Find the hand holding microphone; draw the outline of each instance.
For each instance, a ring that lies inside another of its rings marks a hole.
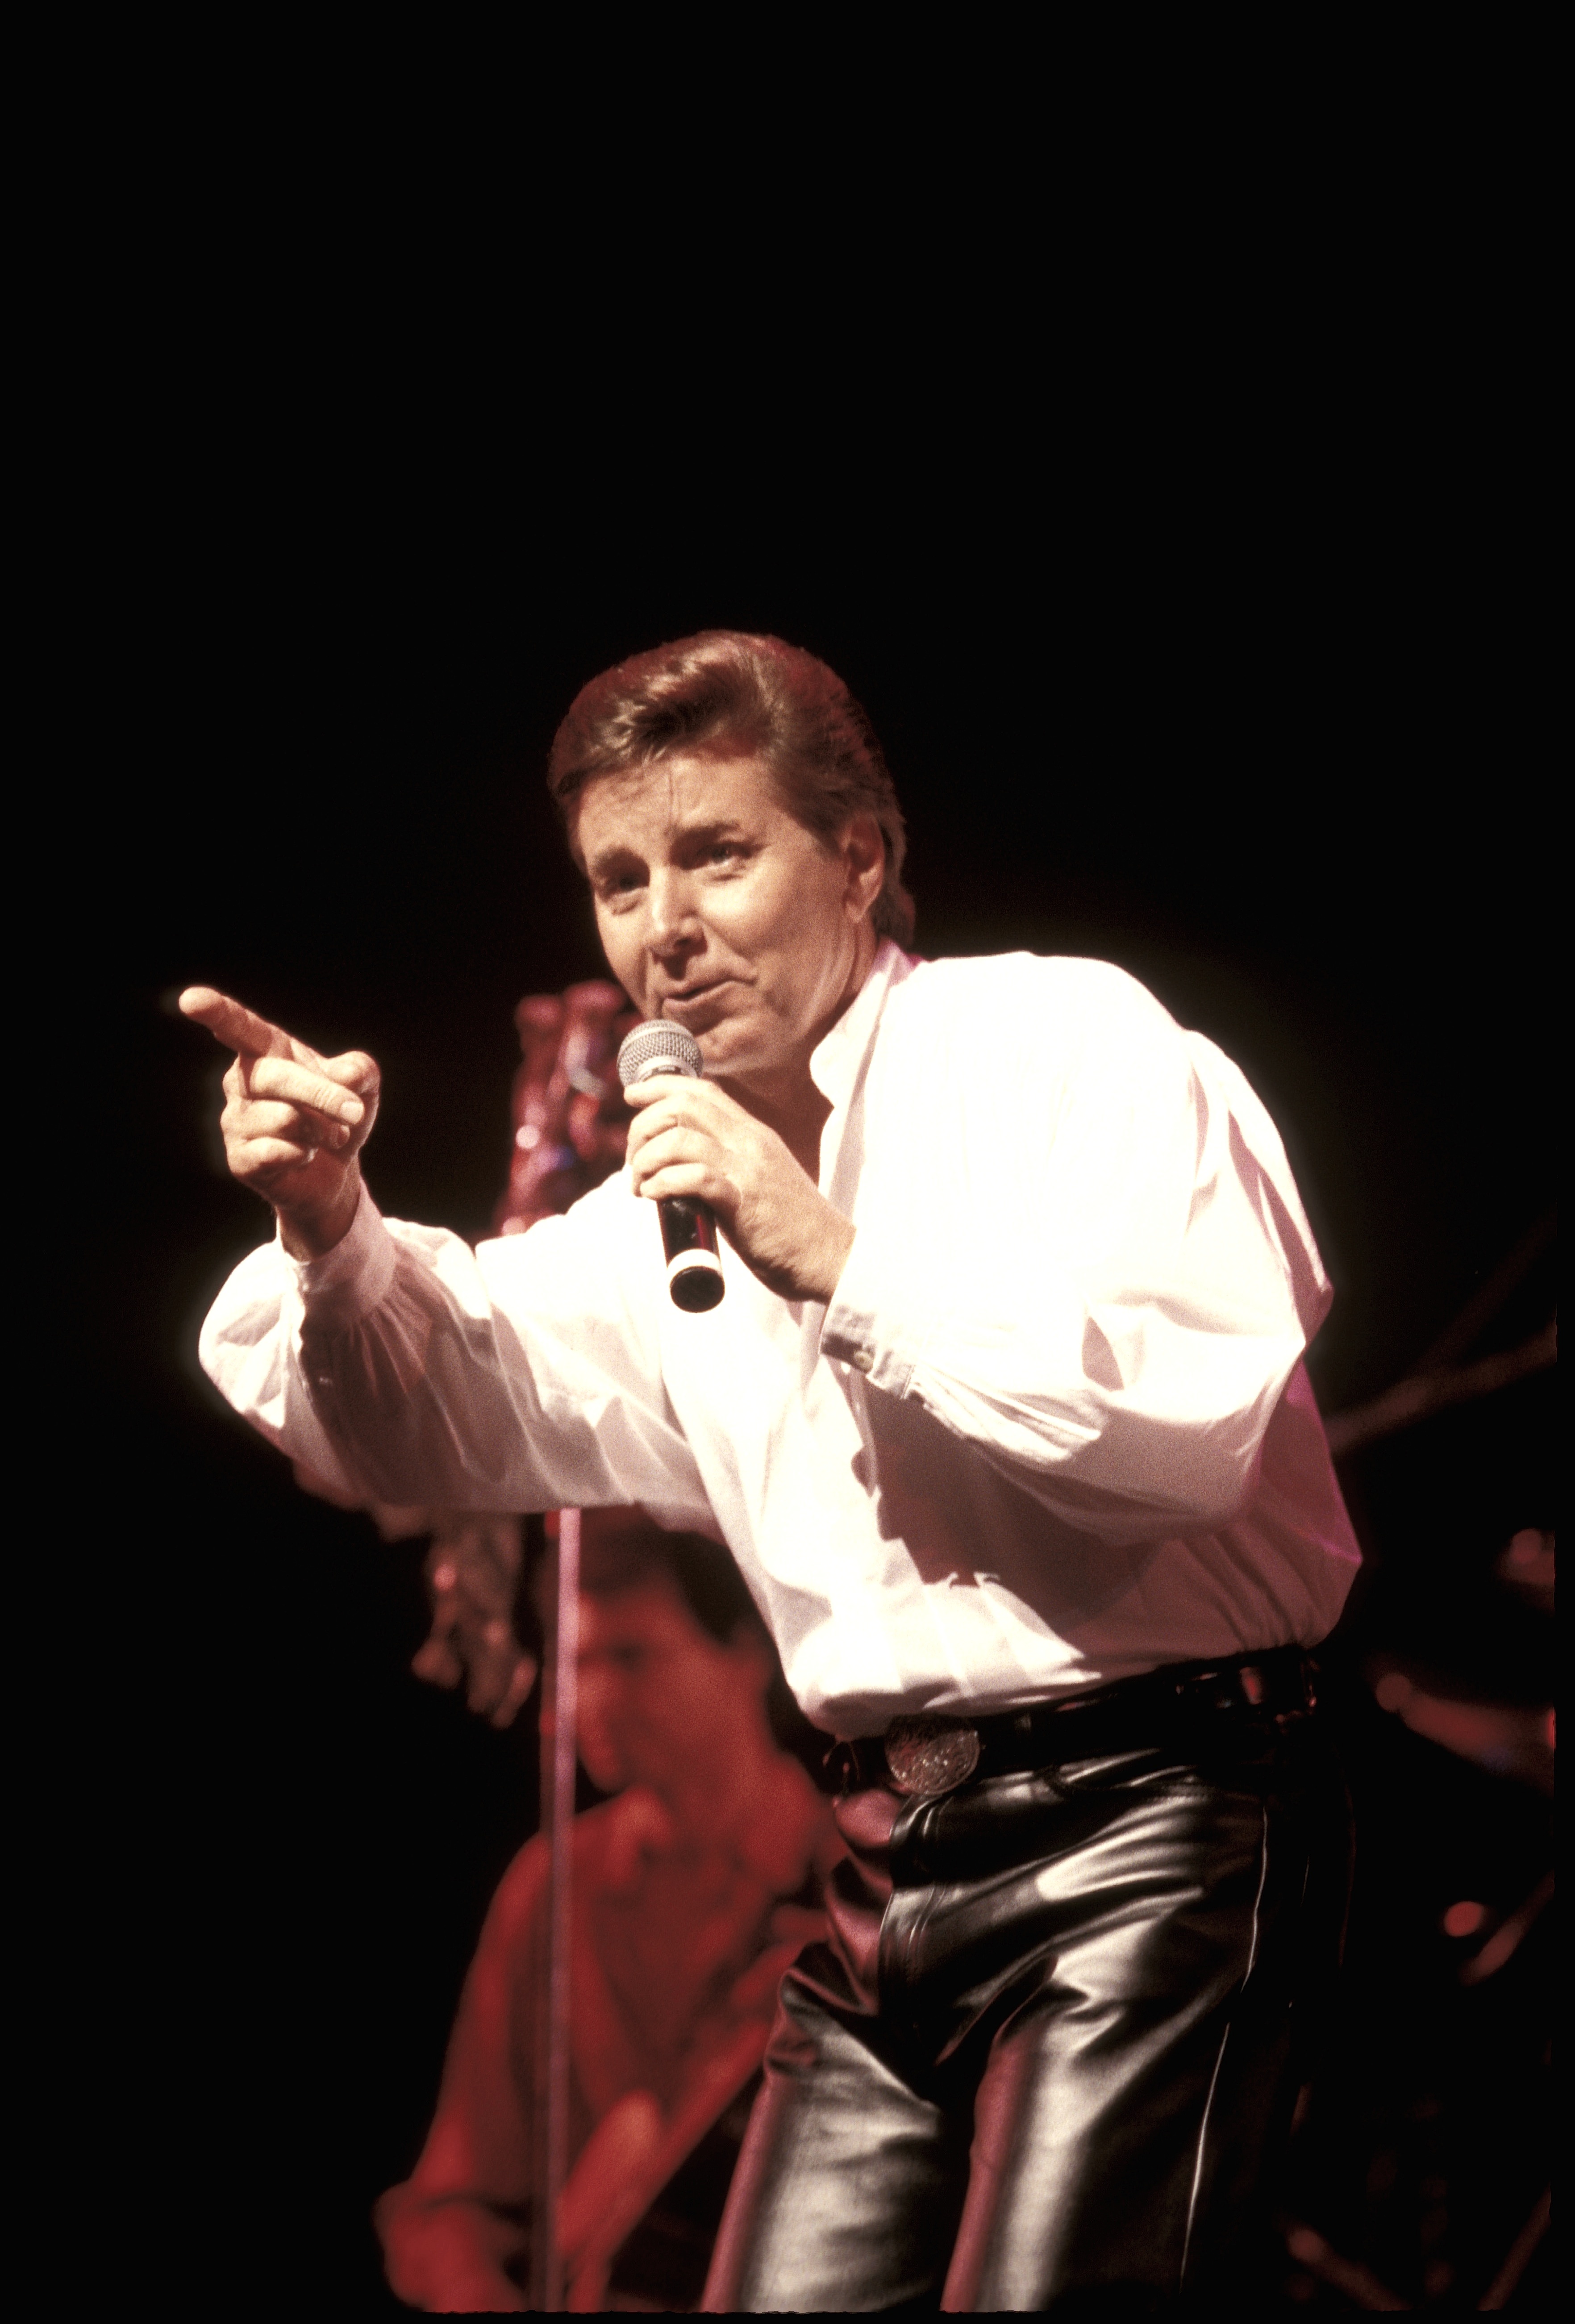
[[[705,1312],[720,1304],[726,1287],[718,1254],[716,1220],[709,1204],[698,1196],[672,1195],[657,1201],[672,1303],[687,1312]],[[697,1040],[683,1028],[659,1018],[643,1022],[625,1037],[618,1054],[617,1069],[624,1090],[659,1074],[698,1079],[704,1075],[703,1056]]]
[[[700,1045],[686,1028],[667,1019],[650,1019],[625,1037],[617,1066],[629,1102],[639,1109],[630,1132],[629,1160],[636,1193],[655,1200],[660,1220],[671,1296],[678,1306],[699,1313],[720,1303],[725,1287],[716,1245],[718,1220],[733,1249],[765,1287],[788,1300],[830,1303],[854,1239],[854,1226],[822,1196],[810,1171],[818,1124],[806,1139],[802,1161],[778,1134],[716,1083],[705,1079]]]

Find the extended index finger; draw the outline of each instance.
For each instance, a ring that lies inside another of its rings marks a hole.
[[[208,987],[189,988],[179,995],[178,1005],[182,1014],[208,1028],[220,1042],[242,1054],[256,1056],[290,1054],[292,1046],[287,1034],[235,1000]]]

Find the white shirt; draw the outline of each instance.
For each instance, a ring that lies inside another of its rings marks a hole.
[[[859,1231],[831,1307],[779,1300],[724,1246],[725,1299],[710,1314],[686,1314],[669,1301],[655,1205],[633,1196],[627,1172],[527,1233],[469,1247],[452,1232],[382,1219],[368,1195],[340,1245],[304,1265],[269,1244],[236,1268],[204,1326],[201,1361],[229,1401],[274,1443],[356,1499],[494,1510],[641,1503],[666,1526],[709,1533],[731,1548],[777,1640],[789,1683],[810,1719],[843,1737],[879,1732],[900,1712],[1008,1708],[1178,1661],[1321,1640],[1335,1622],[1359,1560],[1301,1356],[1332,1296],[1277,1133],[1238,1068],[1119,969],[1095,961],[1017,955],[917,964],[885,942],[859,996],[812,1056],[811,1074],[833,1108],[822,1137],[820,1191]]]

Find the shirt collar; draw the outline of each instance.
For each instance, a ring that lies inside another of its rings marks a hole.
[[[856,998],[812,1053],[808,1069],[816,1086],[838,1113],[843,1111],[852,1097],[870,1048],[889,991],[910,974],[916,964],[889,938],[880,941],[870,972]]]

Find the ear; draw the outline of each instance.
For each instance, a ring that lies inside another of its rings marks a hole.
[[[883,887],[886,862],[885,842],[877,816],[866,811],[852,817],[843,832],[840,847],[847,875],[845,902],[849,918],[856,922],[869,916]]]
[[[564,808],[564,831],[568,852],[575,865],[582,876],[588,880],[587,867],[579,835],[580,814],[584,795],[583,791],[574,794]]]

